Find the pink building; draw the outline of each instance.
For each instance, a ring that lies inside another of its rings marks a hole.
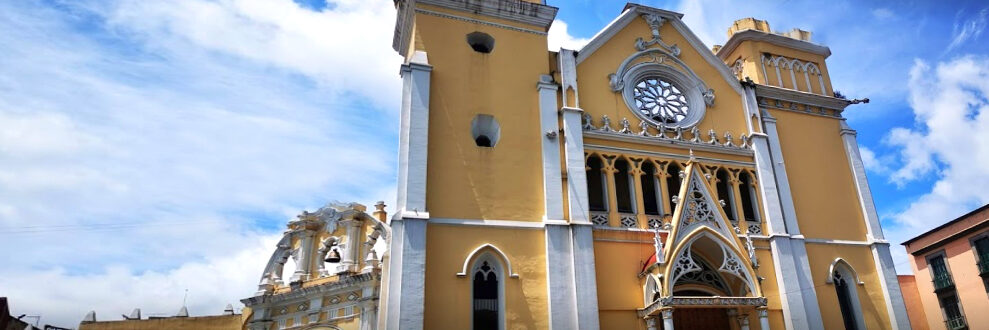
[[[908,253],[912,255],[911,262],[921,306],[926,318],[930,329],[989,329],[989,203],[971,212],[909,240],[903,243]],[[904,299],[911,299],[910,295],[904,294]]]

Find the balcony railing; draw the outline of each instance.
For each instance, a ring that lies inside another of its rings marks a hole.
[[[980,274],[980,275],[985,276],[989,276],[989,253],[985,254],[981,254],[979,257],[979,260],[977,264]]]
[[[945,321],[947,329],[952,330],[965,329],[966,325],[964,317],[960,316],[958,316],[958,317]]]
[[[950,275],[946,274],[939,274],[934,277],[932,281],[934,286],[935,292],[936,292],[950,288],[954,286],[953,280]]]

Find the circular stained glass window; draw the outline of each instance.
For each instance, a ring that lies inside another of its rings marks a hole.
[[[632,98],[633,98],[638,112],[642,115],[658,123],[674,124],[679,122],[687,117],[690,110],[688,104],[687,98],[677,86],[657,76],[646,76],[635,82]]]

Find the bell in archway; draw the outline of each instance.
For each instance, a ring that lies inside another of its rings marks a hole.
[[[332,263],[337,263],[341,261],[341,257],[338,251],[334,249],[330,251],[325,260],[325,262]]]

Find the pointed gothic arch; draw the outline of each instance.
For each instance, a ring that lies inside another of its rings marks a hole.
[[[455,274],[459,277],[466,277],[469,275],[468,270],[473,261],[486,253],[490,253],[496,256],[500,259],[499,262],[504,264],[507,277],[516,278],[520,276],[513,271],[510,261],[506,254],[495,246],[489,243],[486,243],[478,247],[468,254],[464,261],[461,272]]]
[[[705,226],[696,229],[686,236],[674,251],[669,266],[663,275],[667,280],[663,287],[663,291],[666,296],[672,295],[679,280],[686,274],[704,270],[703,266],[694,257],[694,244],[701,240],[707,240],[709,254],[716,251],[721,258],[720,266],[715,270],[722,276],[730,275],[741,281],[743,291],[739,291],[737,296],[752,296],[757,297],[762,295],[761,290],[756,280],[755,273],[745,255],[725,237],[709,227]],[[711,243],[721,250],[712,251]],[[711,260],[715,262],[711,266],[719,262]]]
[[[857,287],[865,284],[859,280],[858,275],[848,262],[841,258],[836,258],[829,267],[829,272],[826,282],[834,286],[835,292],[838,302],[844,325],[847,330],[851,330],[866,329]]]

